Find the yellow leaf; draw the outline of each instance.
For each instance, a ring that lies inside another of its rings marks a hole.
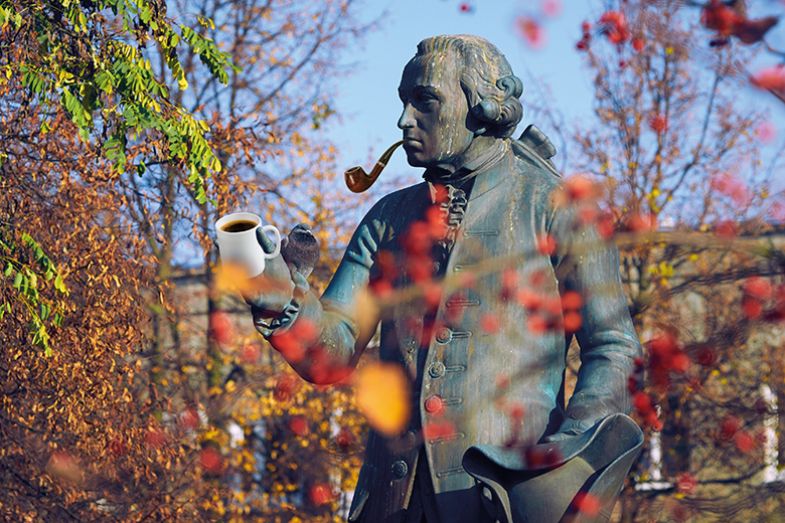
[[[215,275],[215,283],[217,291],[221,293],[242,293],[250,290],[250,284],[247,271],[243,265],[234,263],[221,263],[216,270]]]
[[[385,363],[373,363],[359,370],[356,379],[356,386],[355,390],[357,405],[372,427],[382,433],[390,436],[400,433],[407,425],[409,418],[409,386],[407,378],[402,368],[398,365]]]
[[[358,328],[361,338],[371,335],[375,329],[379,319],[380,311],[380,306],[377,300],[370,290],[366,289],[362,289],[358,293],[355,299],[354,310],[354,316],[357,320]]]

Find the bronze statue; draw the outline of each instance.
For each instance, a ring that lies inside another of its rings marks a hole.
[[[303,378],[324,384],[341,378],[354,367],[375,330],[360,328],[354,302],[366,288],[379,293],[444,282],[440,296],[415,293],[413,298],[394,302],[369,323],[380,326],[380,358],[403,367],[412,379],[412,416],[406,431],[392,438],[372,430],[348,520],[369,522],[590,521],[606,519],[642,441],[640,429],[624,414],[630,410],[628,380],[641,349],[630,319],[619,275],[618,253],[575,208],[553,197],[563,184],[549,159],[556,152],[545,136],[530,126],[518,140],[510,138],[522,117],[522,85],[499,50],[481,37],[463,35],[431,37],[419,43],[415,57],[405,66],[398,92],[404,107],[398,123],[409,165],[425,168],[423,182],[385,196],[363,217],[327,290],[318,299],[295,264],[280,257],[269,261],[265,274],[286,283],[249,299],[257,328],[275,348],[303,322],[315,326],[305,357],[289,362]],[[580,344],[582,364],[573,396],[565,405],[565,355],[573,333]],[[566,326],[563,297],[570,296],[579,319]],[[454,430],[423,436],[423,427],[448,421]],[[595,498],[597,511],[581,511],[575,495]],[[444,227],[438,234],[425,238],[422,227],[436,220]],[[353,183],[361,189],[370,183],[364,172],[353,172]],[[261,234],[259,241],[268,252],[270,241]]]

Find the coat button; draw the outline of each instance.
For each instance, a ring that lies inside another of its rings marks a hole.
[[[440,343],[449,343],[452,339],[452,331],[446,327],[442,327],[437,330],[436,337],[436,341]]]
[[[433,378],[438,378],[442,377],[445,373],[446,369],[445,365],[440,361],[435,361],[430,365],[429,370],[429,375]]]
[[[434,394],[426,399],[425,404],[425,409],[427,413],[434,414],[441,414],[444,409],[443,399],[439,396]]]
[[[407,475],[408,471],[408,466],[406,462],[402,460],[396,460],[392,465],[391,469],[393,476],[397,479],[402,479]]]

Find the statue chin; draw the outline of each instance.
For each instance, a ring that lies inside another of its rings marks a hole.
[[[426,157],[424,152],[420,149],[414,148],[407,149],[405,144],[404,149],[407,156],[407,163],[413,167],[429,169],[430,168],[440,168],[444,169],[445,165],[449,165],[452,158],[445,158],[447,159],[439,158],[435,159],[431,157]]]
[[[417,153],[421,151],[414,151],[410,150],[406,152],[407,162],[410,166],[415,167],[423,167],[428,168],[431,162],[424,161],[422,158],[418,158],[419,154]]]

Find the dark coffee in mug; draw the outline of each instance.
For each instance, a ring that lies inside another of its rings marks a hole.
[[[236,233],[237,232],[241,232],[255,228],[258,224],[257,222],[248,220],[241,220],[243,219],[229,222],[220,228],[224,231]]]

